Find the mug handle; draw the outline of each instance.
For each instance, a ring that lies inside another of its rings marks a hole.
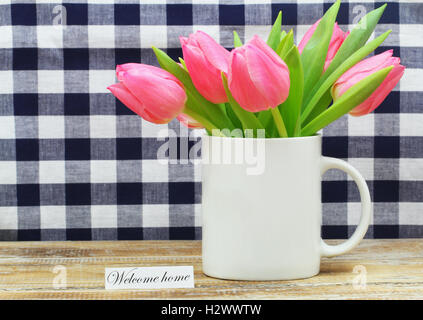
[[[365,180],[357,170],[345,161],[339,159],[328,157],[322,157],[321,166],[321,176],[329,169],[338,169],[344,171],[352,177],[358,187],[361,199],[361,216],[360,221],[354,233],[348,240],[341,244],[337,245],[329,245],[321,239],[321,257],[330,257],[343,254],[356,247],[363,238],[368,228],[370,221],[372,206],[369,190]]]

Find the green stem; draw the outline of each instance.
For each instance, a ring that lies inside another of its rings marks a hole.
[[[219,128],[217,127],[204,117],[192,110],[186,107],[183,112],[189,116],[203,125],[207,130],[211,132],[214,130],[219,130],[219,132],[221,132]],[[225,136],[222,134],[220,134],[220,136]]]
[[[257,133],[257,129],[264,129],[263,125],[253,113],[246,110],[242,108],[234,98],[231,93],[229,89],[227,79],[224,73],[221,73],[223,85],[227,95],[230,104],[235,114],[241,123],[244,134],[246,129],[251,129]]]
[[[275,122],[277,129],[279,133],[280,137],[288,137],[287,131],[283,120],[278,108],[270,108],[271,112]]]

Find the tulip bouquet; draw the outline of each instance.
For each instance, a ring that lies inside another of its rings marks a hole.
[[[248,137],[256,137],[259,130],[264,130],[266,138],[310,136],[347,113],[353,116],[362,116],[376,109],[395,86],[403,74],[405,67],[400,64],[400,59],[392,56],[392,50],[366,58],[372,52],[388,37],[390,30],[368,42],[387,4],[370,12],[349,32],[343,32],[335,22],[341,2],[336,1],[327,11],[305,34],[298,46],[295,45],[293,31],[281,31],[282,12],[278,15],[266,42],[256,35],[250,41],[243,45],[238,35],[234,31],[234,49],[229,51],[220,45],[211,37],[202,31],[180,38],[183,54],[177,63],[161,50],[153,48],[161,68],[142,64],[130,63],[117,66],[116,72],[119,83],[111,85],[108,89],[124,104],[147,121],[159,124],[167,123],[176,118],[190,128],[205,128],[210,135]]]

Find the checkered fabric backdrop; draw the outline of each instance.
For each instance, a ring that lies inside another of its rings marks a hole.
[[[150,46],[162,47],[174,58],[181,55],[178,37],[200,29],[209,33],[225,47],[232,48],[232,31],[236,30],[244,41],[254,34],[265,36],[279,10],[283,10],[283,30],[294,29],[297,42],[310,26],[331,4],[317,0],[297,1],[222,1],[214,0],[179,1],[95,0],[83,1],[18,1],[2,0],[0,6],[0,240],[195,239],[201,238],[201,171],[191,163],[160,165],[156,156],[158,149],[165,141],[157,139],[158,131],[169,128],[179,130],[179,123],[173,122],[166,126],[156,126],[142,120],[118,102],[105,88],[115,82],[114,65],[129,62],[157,64]],[[345,159],[362,173],[368,182],[374,203],[374,215],[367,236],[377,238],[423,237],[423,3],[419,1],[390,2],[376,30],[377,35],[389,28],[393,31],[377,53],[392,47],[407,68],[401,82],[374,114],[359,118],[345,116],[324,130],[323,154]],[[323,183],[323,237],[328,238],[346,238],[353,230],[359,218],[360,205],[357,187],[341,172],[332,171],[325,175]],[[383,4],[367,0],[362,2],[343,2],[338,17],[339,24],[345,31],[366,12]],[[187,143],[186,133],[181,131],[177,141]],[[185,152],[178,152],[178,159],[186,160]],[[188,142],[191,148],[198,139]]]

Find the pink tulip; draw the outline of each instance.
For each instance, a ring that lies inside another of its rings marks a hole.
[[[196,129],[200,129],[205,127],[200,123],[191,117],[184,113],[182,113],[177,116],[177,118],[178,120],[187,127],[189,128]]]
[[[256,112],[276,107],[287,99],[290,85],[289,70],[285,63],[265,42],[256,35],[251,41],[244,45],[235,49],[231,52],[228,73],[228,86],[233,96],[240,106],[248,111]]]
[[[116,66],[116,73],[119,83],[107,87],[123,104],[146,120],[158,124],[168,123],[184,110],[185,104],[187,97],[182,84],[178,79],[168,72],[162,69],[144,64],[130,63]]]
[[[198,31],[194,34],[190,34],[189,38],[184,37],[180,37],[183,53],[185,63],[194,85],[199,92],[208,100],[214,103],[223,103],[228,101],[222,82],[221,75],[222,71],[226,73],[228,68],[229,52],[208,35],[202,31]]]
[[[400,64],[400,58],[396,57],[392,57],[393,50],[389,50],[382,53],[366,59],[358,63],[343,74],[335,83],[332,88],[332,96],[335,102],[340,97],[352,86],[361,80],[375,72],[387,67],[393,66],[393,68],[378,88],[373,92],[371,96],[351,111],[350,114],[354,116],[361,116],[369,113],[376,109],[393,89],[396,85],[404,73],[405,67]]]
[[[344,33],[339,27],[337,23],[335,23],[327,54],[325,61],[324,67],[324,71],[327,69],[341,46],[343,42],[350,32],[349,31]],[[320,19],[312,25],[305,34],[299,44],[298,47],[299,52],[301,53],[308,42],[314,33],[321,19]]]

